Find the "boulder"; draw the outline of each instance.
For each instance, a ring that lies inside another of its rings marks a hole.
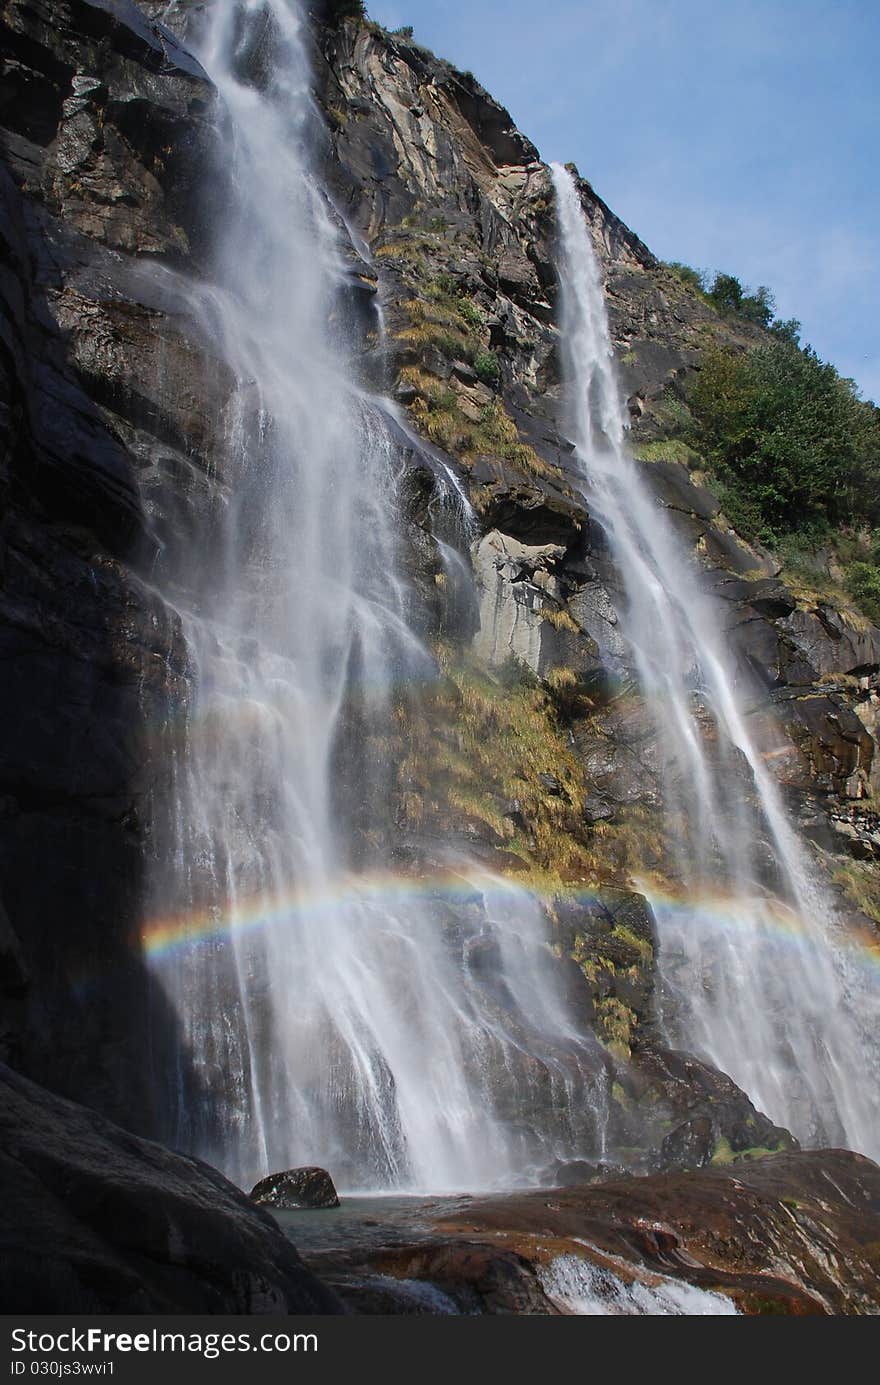
[[[309,1166],[292,1169],[270,1175],[258,1182],[252,1190],[250,1196],[257,1204],[284,1210],[334,1208],[341,1204],[329,1172],[319,1167]]]
[[[644,1150],[644,1163],[651,1169],[699,1169],[711,1163],[737,1162],[770,1152],[790,1151],[799,1148],[793,1136],[758,1110],[731,1078],[692,1055],[646,1043],[634,1052],[632,1063],[619,1067],[610,1125],[610,1145],[629,1150],[628,1162],[632,1165],[638,1148]]]

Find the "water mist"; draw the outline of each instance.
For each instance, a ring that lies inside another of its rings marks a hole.
[[[592,1037],[581,1032],[558,991],[541,908],[526,892],[457,857],[429,870],[397,868],[386,844],[393,821],[394,768],[388,743],[409,690],[436,675],[436,664],[413,631],[413,596],[402,575],[400,484],[405,433],[393,407],[358,383],[351,312],[346,311],[346,235],[315,175],[313,157],[321,127],[311,94],[304,14],[295,0],[216,0],[197,53],[217,87],[229,126],[233,189],[211,283],[192,287],[189,297],[233,381],[214,466],[223,503],[187,554],[175,589],[194,672],[194,694],[174,751],[174,790],[152,904],[171,942],[152,959],[184,1029],[176,1137],[246,1184],[272,1170],[310,1162],[326,1166],[344,1187],[448,1189],[502,1186],[597,1141],[604,1097]],[[439,552],[450,571],[463,563],[447,543]]]
[[[585,501],[604,529],[623,588],[621,627],[629,644],[642,695],[655,715],[664,770],[666,811],[680,824],[676,870],[683,888],[675,903],[655,898],[669,1037],[729,1074],[764,1112],[811,1144],[846,1144],[871,1155],[880,1153],[878,992],[842,936],[747,724],[719,610],[701,587],[697,565],[687,556],[626,445],[626,412],[617,384],[600,272],[575,183],[567,169],[553,165],[560,236],[561,332],[572,436],[583,473]]]

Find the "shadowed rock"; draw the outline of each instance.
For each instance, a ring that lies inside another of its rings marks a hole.
[[[0,1184],[4,1214],[0,1228],[0,1300],[6,1313],[204,1313],[245,1314],[334,1313],[342,1311],[337,1298],[304,1265],[273,1219],[210,1166],[131,1135],[91,1111],[51,1094],[0,1065]]]

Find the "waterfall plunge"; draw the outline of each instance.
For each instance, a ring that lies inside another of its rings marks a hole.
[[[580,1032],[559,992],[539,906],[529,895],[461,860],[448,860],[445,878],[393,875],[386,840],[394,792],[389,743],[406,690],[435,675],[435,664],[411,630],[410,593],[401,575],[398,489],[402,428],[389,402],[369,396],[357,383],[342,287],[346,279],[342,231],[313,175],[310,152],[321,131],[311,96],[304,21],[295,0],[215,0],[198,53],[229,116],[233,188],[212,285],[189,285],[186,300],[234,381],[214,468],[225,504],[183,557],[175,589],[195,675],[193,704],[174,735],[172,804],[159,827],[151,958],[183,1028],[175,1141],[208,1157],[246,1186],[270,1170],[308,1163],[324,1164],[345,1187],[455,1189],[522,1182],[553,1158],[600,1151],[602,1068],[591,1035]]]
[[[575,183],[565,167],[553,165],[561,243],[562,335],[574,440],[584,475],[585,496],[606,534],[625,592],[621,620],[644,695],[655,713],[665,765],[667,810],[688,821],[677,864],[690,904],[656,902],[662,972],[676,1003],[671,1038],[732,1076],[759,1108],[809,1143],[842,1144],[875,1156],[880,1152],[880,1095],[878,1091],[878,994],[840,934],[745,721],[717,607],[711,602],[626,448],[626,413],[618,390],[600,273]],[[768,888],[767,843],[773,856],[773,889]]]

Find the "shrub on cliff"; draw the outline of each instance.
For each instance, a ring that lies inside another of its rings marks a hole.
[[[683,284],[705,301],[713,305],[720,313],[749,321],[767,329],[783,340],[798,345],[801,323],[795,319],[782,320],[774,318],[775,300],[773,293],[767,286],[761,285],[753,292],[748,291],[736,276],[722,271],[713,274],[678,261],[669,261],[667,266]]]
[[[759,286],[752,294],[746,291],[737,277],[728,273],[718,272],[705,295],[720,311],[731,313],[764,327],[769,327],[773,319],[775,304],[773,294],[765,285]]]
[[[688,400],[696,421],[694,440],[727,493],[731,516],[751,536],[770,541],[784,533],[860,520],[875,523],[880,518],[880,412],[860,399],[854,385],[808,348],[801,350],[786,336],[781,336],[748,354],[719,349],[708,354]]]
[[[494,351],[486,350],[480,350],[475,353],[473,360],[473,368],[479,380],[491,388],[497,388],[501,380],[501,370],[497,355]]]
[[[880,623],[880,566],[873,562],[857,561],[850,564],[845,570],[845,581],[847,590],[859,608],[875,623]]]

